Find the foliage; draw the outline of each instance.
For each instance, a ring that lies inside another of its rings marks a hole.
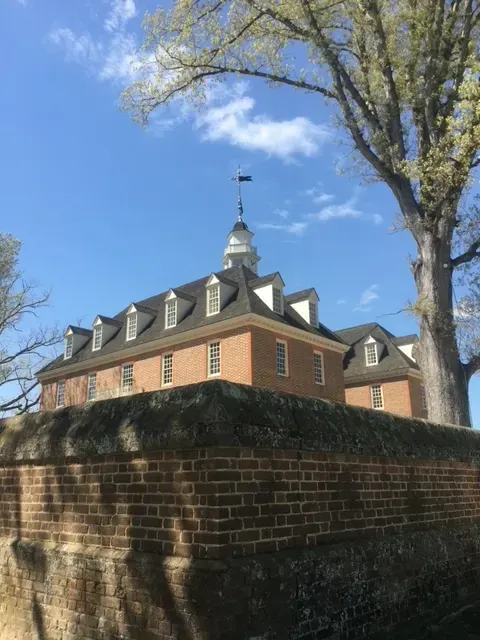
[[[43,360],[50,355],[49,349],[62,339],[57,331],[38,326],[30,329],[28,324],[36,324],[38,318],[37,311],[48,304],[49,293],[37,293],[34,285],[26,281],[18,269],[18,262],[21,243],[10,234],[0,233],[0,415],[13,412],[22,414],[37,405],[39,399],[38,386],[35,376],[35,371]]]
[[[480,0],[175,0],[171,10],[160,9],[145,18],[146,37],[137,80],[123,93],[122,106],[144,125],[158,106],[185,101],[198,106],[208,98],[214,85],[230,75],[260,78],[274,85],[289,85],[336,105],[339,118],[356,154],[372,177],[387,184],[396,198],[406,227],[412,233],[419,251],[412,268],[422,304],[420,361],[427,384],[433,389],[427,399],[433,415],[446,421],[462,421],[465,417],[435,414],[445,393],[433,383],[443,369],[450,368],[444,384],[457,384],[457,394],[466,394],[459,381],[480,367],[476,353],[470,354],[468,362],[461,363],[455,335],[452,286],[456,271],[474,267],[478,279],[480,244],[478,218],[461,207],[471,187],[475,170],[480,164]],[[454,234],[462,251],[453,254]]]

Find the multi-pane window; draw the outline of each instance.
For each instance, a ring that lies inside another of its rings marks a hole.
[[[173,353],[163,355],[162,362],[162,385],[165,386],[173,384]]]
[[[220,375],[220,342],[213,342],[208,344],[208,375],[211,376]]]
[[[138,314],[134,313],[127,316],[127,326],[126,339],[128,340],[135,339],[137,335],[137,315]]]
[[[427,409],[426,395],[425,391],[425,387],[422,385],[420,386],[421,402],[421,406],[424,411],[428,410]]]
[[[60,380],[57,384],[57,399],[56,406],[59,407],[63,407],[65,402],[65,382]]]
[[[64,358],[66,359],[71,357],[73,353],[73,335],[70,335],[65,338],[64,347]]]
[[[314,326],[318,326],[318,321],[317,304],[314,302],[309,302],[309,310],[310,324]]]
[[[177,323],[177,300],[171,300],[166,303],[166,328],[174,327]]]
[[[314,380],[316,384],[324,385],[324,369],[323,354],[319,352],[314,352]]]
[[[133,364],[123,364],[121,372],[121,392],[128,392],[132,391],[133,385]]]
[[[96,396],[96,373],[92,373],[88,375],[87,390],[87,401],[90,401],[95,400]]]
[[[280,289],[276,287],[272,287],[273,291],[273,311],[279,314],[283,313],[282,312],[282,293]]]
[[[101,348],[102,344],[102,339],[103,329],[102,325],[99,325],[94,327],[93,336],[93,350],[98,350]]]
[[[215,286],[207,289],[207,315],[213,315],[219,313],[220,309],[220,291],[219,286]]]
[[[374,365],[378,364],[377,347],[378,346],[374,343],[370,344],[365,345],[366,358],[366,362],[367,366]]]
[[[276,341],[276,369],[278,375],[287,376],[288,374],[287,351],[287,344],[282,341]]]
[[[384,407],[382,385],[371,385],[371,400],[373,409],[383,409]]]

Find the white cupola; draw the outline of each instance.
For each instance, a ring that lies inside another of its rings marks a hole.
[[[223,263],[224,269],[243,265],[248,268],[256,274],[258,274],[258,262],[262,259],[258,256],[256,247],[252,245],[252,239],[254,235],[249,229],[243,219],[243,207],[240,190],[240,183],[244,181],[251,181],[251,176],[241,176],[239,167],[237,177],[232,180],[237,182],[239,186],[238,203],[238,216],[237,221],[228,236],[228,245],[224,252]]]
[[[228,236],[228,245],[224,252],[223,264],[225,269],[237,266],[244,265],[256,274],[258,273],[258,262],[261,260],[257,253],[257,248],[252,245],[252,239],[254,235],[248,228],[241,215],[239,215],[238,219],[232,230]]]

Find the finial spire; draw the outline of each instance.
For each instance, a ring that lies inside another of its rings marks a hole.
[[[244,182],[252,181],[252,176],[243,176],[241,173],[241,167],[238,165],[237,174],[234,178],[230,179],[238,184],[238,201],[237,205],[238,211],[238,221],[243,222],[243,205],[241,195],[241,183]]]

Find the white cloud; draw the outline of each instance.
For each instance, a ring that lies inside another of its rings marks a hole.
[[[94,41],[89,33],[85,33],[81,35],[76,35],[70,28],[60,28],[52,31],[49,35],[49,40],[64,51],[66,60],[89,66],[94,66],[100,61],[102,53],[102,46],[98,44]]]
[[[379,225],[383,223],[383,217],[379,214],[373,214],[372,218],[375,225]]]
[[[324,222],[334,219],[345,218],[359,218],[363,216],[362,212],[355,207],[356,200],[355,196],[344,203],[336,205],[330,205],[322,209],[319,212],[309,215],[310,219]]]
[[[288,161],[296,155],[311,157],[317,154],[321,146],[331,137],[327,127],[315,124],[305,117],[296,117],[290,120],[273,120],[270,116],[262,115],[252,115],[252,111],[255,105],[255,101],[251,96],[241,95],[226,103],[218,106],[211,105],[197,118],[197,125],[203,128],[203,139],[209,141],[224,141],[244,149],[264,152],[269,155]]]
[[[274,214],[279,217],[285,220],[286,219],[288,218],[290,214],[288,210],[278,208],[274,210]]]
[[[344,305],[348,302],[344,299],[338,299],[336,303],[338,305]]]
[[[363,291],[360,297],[359,304],[354,309],[354,311],[360,311],[365,312],[370,310],[370,304],[376,300],[378,300],[380,296],[377,292],[379,288],[379,284],[372,284],[367,288]]]
[[[110,42],[108,50],[98,71],[99,78],[102,80],[111,80],[115,82],[126,83],[134,80],[138,71],[139,59],[136,50],[136,42],[133,35],[121,33],[117,33]]]
[[[137,15],[136,6],[134,0],[113,0],[111,4],[111,9],[105,20],[104,25],[105,31],[114,32],[123,28],[129,20],[133,19]]]
[[[308,225],[308,222],[293,222],[289,224],[260,223],[258,226],[259,228],[268,230],[283,231],[294,235],[301,236],[305,231]]]
[[[332,194],[325,193],[321,193],[317,195],[315,195],[312,199],[313,203],[318,204],[322,204],[329,201],[333,200],[335,196]]]

